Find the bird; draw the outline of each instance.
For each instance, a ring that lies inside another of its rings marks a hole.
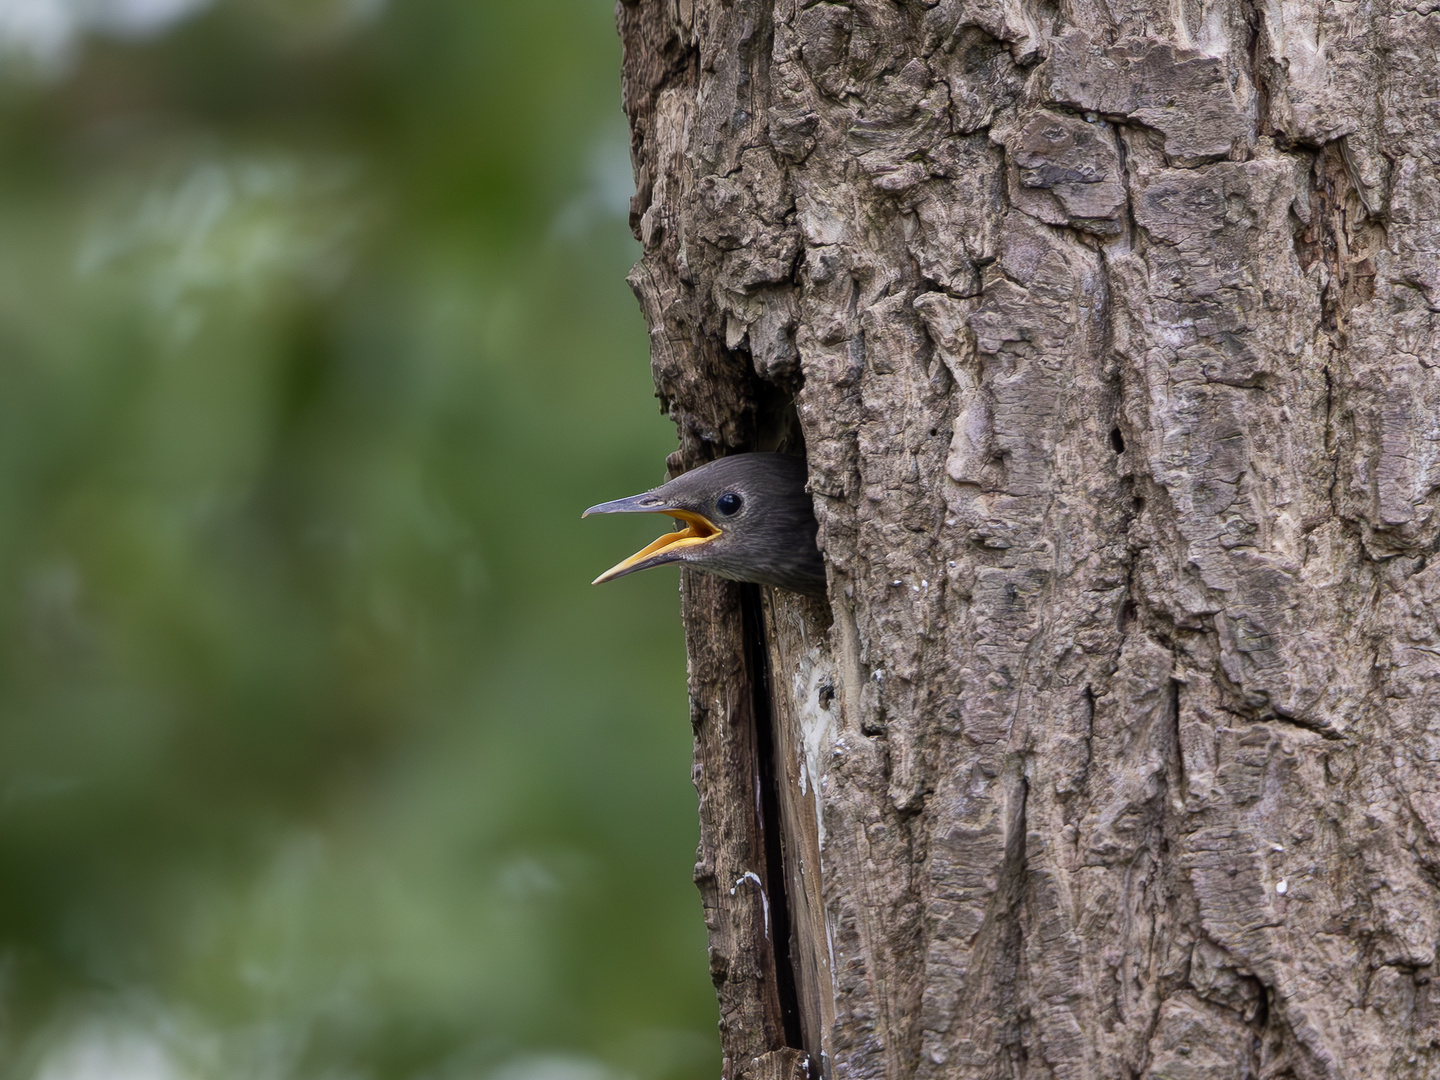
[[[685,473],[648,492],[592,506],[581,516],[622,513],[659,513],[683,522],[686,528],[666,534],[597,577],[592,584],[600,584],[642,570],[674,562],[727,579],[769,585],[810,596],[824,597],[826,584],[825,564],[816,542],[818,527],[810,497],[806,492],[807,467],[803,459],[780,453],[752,452],[724,457]]]

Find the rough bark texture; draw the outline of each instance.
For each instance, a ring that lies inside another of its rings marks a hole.
[[[1440,1077],[1440,561],[1440,220],[1440,4],[1433,0],[1147,0],[1070,5],[1044,0],[626,0],[618,7],[637,182],[633,221],[645,252],[632,280],[651,327],[655,386],[682,434],[676,470],[737,450],[785,447],[806,453],[831,583],[827,604],[696,577],[684,583],[702,822],[701,883],[729,1077],[1260,1079]]]

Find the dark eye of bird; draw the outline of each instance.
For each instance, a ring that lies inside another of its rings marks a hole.
[[[732,492],[728,492],[721,495],[717,500],[717,507],[720,512],[728,516],[734,514],[741,508],[743,501],[739,494]]]

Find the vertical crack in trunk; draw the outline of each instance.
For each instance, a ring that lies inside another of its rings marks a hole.
[[[1257,138],[1269,134],[1271,93],[1268,67],[1270,63],[1267,53],[1267,31],[1260,5],[1253,2],[1244,2],[1239,9],[1247,29],[1246,42],[1249,65],[1249,75],[1256,92],[1255,134]]]
[[[995,1015],[1005,1018],[1000,1023],[999,1042],[1023,1077],[1026,1073],[1028,1053],[1026,1032],[1035,1020],[1025,1005],[1024,985],[1030,977],[1026,960],[1026,934],[1034,928],[1027,927],[1023,915],[1027,899],[1027,808],[1029,785],[1021,766],[1010,796],[1015,802],[1009,809],[1010,818],[995,905],[985,921],[996,923],[991,987],[994,999],[999,1005]]]
[[[770,668],[758,585],[746,584],[741,586],[745,646],[753,696],[753,713],[756,730],[755,749],[756,759],[757,807],[764,847],[765,891],[769,901],[770,936],[785,1046],[807,1051],[812,1061],[821,1060],[817,1048],[804,1047],[795,968],[791,953],[791,918],[785,862],[785,845],[781,820],[779,782],[783,773],[777,759],[780,752],[774,720]]]

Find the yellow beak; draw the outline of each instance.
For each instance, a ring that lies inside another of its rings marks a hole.
[[[705,517],[688,511],[673,509],[619,507],[615,504],[603,504],[586,511],[584,517],[591,513],[640,512],[662,513],[685,523],[685,528],[662,536],[597,577],[592,584],[600,584],[636,571],[676,560],[674,553],[684,548],[698,546],[714,540],[722,531]]]

